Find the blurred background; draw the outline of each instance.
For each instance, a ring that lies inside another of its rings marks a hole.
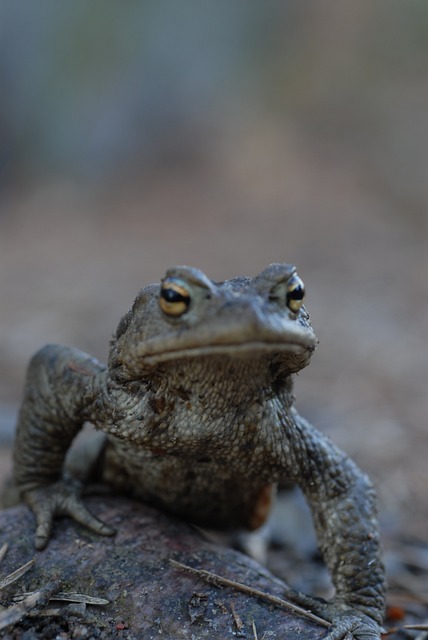
[[[121,3],[108,0],[75,0],[71,3],[0,0],[0,411],[1,475],[7,472],[16,411],[21,395],[26,364],[33,352],[48,341],[74,345],[105,360],[110,336],[140,287],[161,278],[167,267],[183,263],[199,267],[216,281],[241,274],[254,275],[274,261],[295,262],[307,288],[307,306],[320,342],[311,366],[298,377],[296,392],[298,409],[350,453],[378,484],[385,534],[425,540],[427,527],[428,299],[428,4],[417,0],[340,1],[263,0],[201,2],[165,0]]]

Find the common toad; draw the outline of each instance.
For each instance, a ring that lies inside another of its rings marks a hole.
[[[286,481],[300,486],[310,506],[320,549],[333,578],[337,596],[330,603],[311,601],[311,609],[333,622],[327,636],[331,640],[343,639],[349,631],[362,640],[379,639],[384,607],[384,571],[381,559],[375,493],[367,476],[334,444],[299,415],[293,405],[293,375],[308,365],[317,342],[303,303],[304,285],[291,264],[272,264],[255,278],[239,277],[217,284],[197,269],[181,266],[169,270],[160,284],[153,284],[140,291],[130,311],[122,318],[111,344],[107,366],[75,348],[48,344],[33,357],[29,367],[14,453],[14,476],[22,498],[33,510],[37,519],[36,548],[41,549],[47,545],[55,515],[68,515],[100,534],[112,534],[112,530],[88,512],[80,499],[81,485],[64,475],[64,456],[86,420],[106,434],[106,443],[97,465],[100,480],[202,526],[224,529],[256,529],[266,520],[277,482]]]

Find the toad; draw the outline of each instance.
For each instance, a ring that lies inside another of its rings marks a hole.
[[[181,266],[169,269],[161,282],[142,288],[129,312],[121,320],[111,344],[107,366],[75,348],[50,344],[35,354],[29,366],[14,451],[14,476],[22,500],[30,506],[36,517],[36,548],[46,547],[56,515],[67,515],[100,534],[113,534],[111,528],[88,512],[81,499],[82,483],[70,479],[64,469],[65,455],[76,435],[87,420],[105,434],[105,443],[96,465],[99,480],[203,527],[254,530],[261,526],[268,515],[277,483],[285,481],[300,487],[310,507],[321,553],[332,575],[336,596],[331,602],[311,601],[311,609],[332,622],[326,638],[337,640],[352,632],[357,639],[372,640],[379,639],[384,608],[384,570],[381,558],[375,494],[371,482],[354,462],[294,409],[293,376],[308,364],[317,342],[304,304],[304,284],[291,264],[272,264],[256,277],[239,277],[217,283],[195,268]]]

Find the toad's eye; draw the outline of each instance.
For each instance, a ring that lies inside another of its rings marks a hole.
[[[190,294],[184,283],[182,281],[171,278],[166,278],[161,285],[159,304],[163,312],[167,315],[177,317],[186,313],[189,308],[191,301]]]
[[[288,308],[294,313],[298,313],[302,305],[305,294],[305,290],[304,285],[302,281],[299,276],[293,275],[290,279],[287,284],[286,303]]]

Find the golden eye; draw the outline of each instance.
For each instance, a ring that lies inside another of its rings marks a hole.
[[[300,277],[295,274],[290,279],[287,284],[286,303],[288,308],[294,313],[298,313],[302,305],[305,294],[305,290],[304,285]]]
[[[161,285],[159,304],[163,312],[168,315],[177,317],[186,313],[189,308],[191,300],[190,295],[188,290],[182,281],[171,278],[166,278]]]

